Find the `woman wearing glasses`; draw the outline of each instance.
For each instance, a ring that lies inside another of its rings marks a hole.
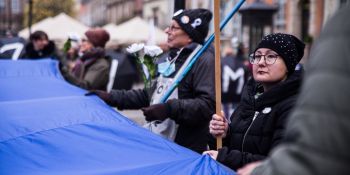
[[[250,62],[253,66],[253,79],[250,79],[244,89],[240,104],[231,117],[231,123],[226,122],[225,117],[213,115],[209,126],[211,134],[215,137],[222,137],[224,147],[218,151],[213,150],[204,152],[218,161],[235,170],[250,162],[261,160],[266,157],[271,149],[282,141],[287,118],[295,103],[301,82],[302,75],[302,71],[295,71],[296,66],[303,56],[305,44],[293,35],[277,33],[279,34],[271,34],[264,37],[255,50],[250,56]]]
[[[175,122],[178,127],[176,132],[176,136],[173,137],[174,134],[165,134],[161,135],[180,145],[200,153],[206,150],[208,142],[208,125],[215,108],[215,90],[214,79],[215,75],[214,66],[214,52],[212,47],[206,50],[171,95],[166,103],[157,103],[168,85],[170,86],[178,72],[185,67],[185,63],[195,49],[199,44],[203,45],[209,30],[209,25],[213,14],[208,9],[188,9],[175,12],[170,25],[165,31],[168,34],[167,45],[170,49],[169,55],[164,62],[158,63],[158,76],[154,85],[150,90],[145,89],[121,90],[113,90],[109,93],[102,91],[92,91],[95,93],[110,105],[116,107],[120,110],[127,109],[141,109],[145,117],[146,121],[162,121],[170,119]],[[164,131],[169,133],[174,130],[170,129]]]

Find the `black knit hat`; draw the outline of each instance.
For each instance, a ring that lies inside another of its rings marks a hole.
[[[290,74],[294,72],[296,66],[302,58],[304,54],[304,52],[305,44],[300,40],[296,37],[289,34],[278,33],[274,34],[271,34],[264,37],[258,45],[254,52],[260,48],[266,48],[270,49],[274,51],[279,55],[281,56],[285,63],[288,70],[288,74]]]
[[[212,18],[212,14],[209,10],[205,9],[190,9],[188,10],[178,10],[178,11],[174,13],[173,20],[175,20],[180,26],[189,36],[194,42],[201,44],[203,44],[206,37],[208,33],[209,28],[209,24]]]

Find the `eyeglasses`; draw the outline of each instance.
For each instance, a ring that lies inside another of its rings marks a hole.
[[[177,27],[172,25],[173,26],[169,26],[167,27],[171,33],[172,32],[173,32],[177,30],[181,29],[181,27]]]
[[[249,62],[252,64],[258,64],[263,56],[264,58],[264,60],[266,64],[271,65],[275,63],[279,55],[275,54],[268,54],[264,55],[260,54],[254,54],[254,53],[249,55]]]

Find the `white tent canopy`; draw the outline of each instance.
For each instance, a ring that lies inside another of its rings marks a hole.
[[[116,41],[120,44],[129,44],[139,42],[146,42],[152,40],[157,44],[166,42],[167,35],[164,31],[150,24],[139,17],[135,17],[117,26],[115,31],[110,33],[112,37],[111,38]]]
[[[49,17],[33,25],[32,26],[32,32],[36,31],[37,30],[41,30],[47,33],[50,39],[58,41],[63,41],[67,39],[69,35],[73,34],[82,36],[88,29],[88,27],[69,16],[64,13],[62,13],[54,17]],[[29,38],[29,30],[30,29],[26,28],[19,32],[19,36],[20,36],[24,38]]]
[[[114,23],[109,23],[102,27],[104,29],[110,34],[110,40],[115,40],[119,39],[116,37],[118,37],[117,33],[118,31],[117,27],[118,29],[117,25],[113,24]]]

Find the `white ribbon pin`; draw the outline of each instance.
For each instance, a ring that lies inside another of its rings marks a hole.
[[[202,22],[200,18],[196,18],[198,19],[195,19],[191,25],[194,29],[195,28],[200,25],[201,25]]]
[[[267,114],[271,112],[272,108],[271,110],[271,107],[268,107],[264,108],[263,112],[262,110],[263,114]]]
[[[190,19],[188,16],[183,16],[181,17],[181,21],[184,25],[185,24],[189,23]]]

